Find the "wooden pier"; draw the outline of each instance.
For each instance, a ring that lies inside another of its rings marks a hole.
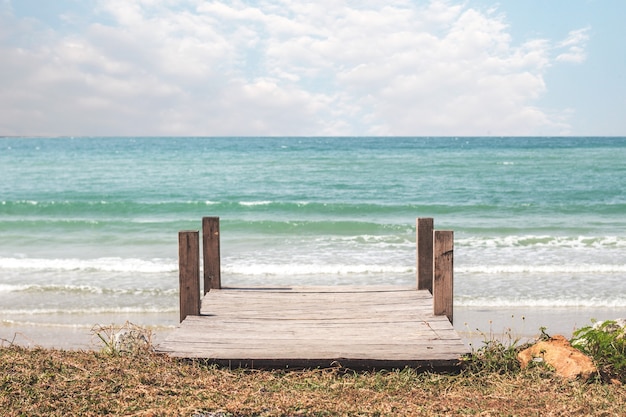
[[[228,367],[269,368],[307,368],[339,366],[354,369],[394,369],[407,367],[434,369],[453,369],[468,350],[452,326],[453,313],[452,304],[453,232],[434,231],[432,219],[417,219],[417,274],[415,287],[389,286],[278,287],[222,288],[219,265],[219,218],[204,218],[203,223],[204,295],[200,300],[199,257],[199,231],[184,231],[179,234],[180,253],[181,323],[157,348],[159,352],[182,358],[199,358]]]

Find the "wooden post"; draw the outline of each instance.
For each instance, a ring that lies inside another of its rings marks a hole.
[[[220,248],[219,223],[219,217],[205,217],[202,219],[203,239],[203,254],[204,276],[204,294],[208,293],[211,289],[221,289],[221,283]]]
[[[181,323],[188,315],[200,315],[200,296],[199,235],[199,231],[179,231],[179,283],[180,319]]]
[[[446,315],[450,322],[453,323],[453,245],[453,231],[433,231],[433,262],[434,266],[433,281],[433,306],[435,315]]]
[[[433,289],[433,240],[434,218],[417,218],[416,223],[416,245],[417,249],[416,256],[416,264],[417,286],[417,290],[429,290],[432,295]]]

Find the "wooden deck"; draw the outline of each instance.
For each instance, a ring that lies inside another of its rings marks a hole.
[[[445,315],[434,316],[433,311],[433,298],[429,291],[397,286],[336,286],[330,287],[240,288],[211,289],[203,298],[200,316],[189,315],[156,349],[160,352],[183,358],[201,358],[224,366],[256,368],[308,368],[338,366],[354,369],[388,369],[409,367],[435,369],[452,369],[458,366],[459,358],[469,351]]]

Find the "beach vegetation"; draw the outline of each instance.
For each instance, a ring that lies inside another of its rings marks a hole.
[[[487,332],[477,330],[482,339],[481,344],[477,347],[470,343],[471,350],[470,354],[464,356],[461,360],[463,371],[473,375],[488,374],[508,374],[518,372],[522,369],[518,358],[518,353],[530,346],[534,342],[538,340],[544,340],[549,338],[545,327],[540,327],[540,336],[535,340],[525,340],[514,334],[513,329],[509,327],[504,329],[502,333],[495,333],[492,328]],[[532,366],[541,365],[537,363]],[[521,320],[525,320],[523,316]]]
[[[101,352],[114,356],[121,355],[135,355],[153,351],[152,337],[152,333],[150,329],[127,322],[122,325],[95,325],[91,331],[94,338],[102,344]]]
[[[343,368],[273,371],[220,368],[201,361],[178,360],[148,351],[131,355],[126,354],[112,355],[108,352],[43,349],[29,349],[15,346],[0,347],[0,408],[3,416],[98,416],[102,415],[235,417],[240,416],[327,416],[342,415],[377,416],[410,415],[619,415],[626,406],[626,397],[622,386],[595,381],[591,382],[571,381],[554,377],[540,367],[514,372],[489,372],[483,369],[479,372],[436,373],[411,369],[361,372],[353,372]]]
[[[469,369],[453,374],[421,372],[411,369],[363,372],[353,372],[340,368],[287,371],[233,370],[209,365],[202,361],[183,361],[146,351],[142,354],[128,355],[97,351],[68,351],[11,347],[0,348],[0,408],[9,416],[72,415],[199,416],[291,416],[380,415],[537,415],[542,414],[567,415],[571,413],[617,415],[626,405],[623,387],[599,382],[587,383],[553,378],[538,368],[525,371],[501,372],[501,368],[481,369],[478,373]],[[499,350],[498,345],[493,344],[481,352]]]
[[[619,415],[626,407],[626,397],[623,385],[603,379],[571,380],[558,377],[550,367],[540,362],[521,370],[516,354],[531,343],[516,337],[508,330],[502,338],[487,332],[482,344],[461,360],[461,368],[456,372],[434,372],[424,369],[371,370],[358,372],[341,367],[339,363],[328,369],[273,370],[229,369],[200,360],[181,360],[155,353],[147,330],[128,323],[122,326],[94,326],[94,336],[102,345],[102,349],[85,351],[27,348],[12,344],[0,347],[0,408],[5,416],[91,416],[108,415],[221,417],[266,416],[323,416],[346,415],[373,416],[412,415]],[[613,343],[613,349],[622,347],[596,331],[613,328],[608,325],[581,329],[576,335],[589,352],[601,351]],[[136,335],[138,341],[133,348],[119,343],[119,333]],[[623,349],[604,356],[615,358],[624,353]],[[548,336],[542,328],[540,339]]]
[[[618,381],[622,383],[626,383],[626,322],[622,323],[614,320],[609,320],[601,322],[594,321],[591,325],[583,327],[575,331],[571,342],[572,346],[580,350],[584,353],[592,357],[602,377],[606,380]]]

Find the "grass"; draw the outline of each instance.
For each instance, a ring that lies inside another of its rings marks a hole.
[[[522,342],[521,338],[513,334],[512,328],[508,327],[503,329],[501,338],[497,338],[491,327],[488,334],[476,329],[476,330],[482,337],[482,342],[479,348],[475,348],[471,342],[470,345],[472,349],[471,354],[463,358],[462,361],[464,371],[474,374],[489,374],[493,373],[502,374],[506,374],[520,371],[520,364],[517,358],[519,352],[532,344],[530,341]],[[550,337],[542,327],[539,339],[544,340]],[[525,320],[525,317],[521,316],[522,324]],[[513,315],[511,318],[516,319]]]
[[[409,369],[399,371],[354,373],[339,369],[292,371],[253,371],[221,369],[198,362],[180,361],[151,353],[115,355],[101,352],[92,352],[28,349],[13,346],[0,349],[0,408],[5,416],[94,416],[99,415],[172,416],[323,416],[338,415],[371,416],[394,415],[573,415],[619,415],[626,406],[626,394],[622,386],[600,383],[569,382],[556,377],[547,369],[540,367],[523,371],[500,372],[481,369],[466,369],[455,375],[426,373],[418,373]]]
[[[0,408],[2,416],[98,416],[102,415],[226,417],[233,416],[309,416],[476,415],[504,415],[527,416],[550,415],[620,415],[626,407],[626,391],[623,385],[607,383],[600,378],[589,382],[569,381],[556,377],[550,368],[541,364],[521,370],[514,356],[525,346],[513,337],[498,341],[488,335],[483,345],[462,361],[462,369],[455,374],[418,373],[412,369],[372,372],[352,372],[342,369],[288,371],[260,371],[223,369],[197,361],[183,361],[156,354],[146,346],[140,329],[125,324],[125,328],[94,328],[94,334],[103,344],[102,351],[67,351],[48,349],[28,349],[11,345],[0,348]],[[134,348],[118,344],[120,331],[135,336]]]

